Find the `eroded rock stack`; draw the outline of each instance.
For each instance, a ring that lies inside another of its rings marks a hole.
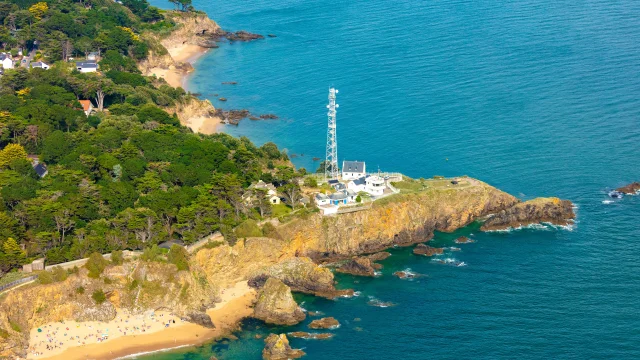
[[[268,278],[264,285],[258,294],[258,298],[254,311],[254,317],[271,324],[282,325],[294,325],[307,318],[303,311],[294,300],[290,288],[281,281],[275,278]]]
[[[640,182],[634,182],[630,184],[616,189],[616,191],[618,191],[628,195],[632,195],[640,193]]]
[[[305,355],[304,351],[297,349],[292,349],[290,345],[286,335],[284,334],[276,335],[278,334],[270,334],[265,340],[265,346],[262,354],[264,360],[282,360],[299,358]]]
[[[366,276],[373,277],[375,274],[375,270],[370,259],[365,257],[356,257],[336,269],[337,272],[349,274],[359,276]]]
[[[423,244],[419,244],[413,249],[413,253],[417,255],[429,256],[433,256],[443,254],[444,250],[443,248],[437,248],[433,247]]]

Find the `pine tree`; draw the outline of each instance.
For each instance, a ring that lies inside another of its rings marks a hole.
[[[9,268],[13,268],[18,266],[22,264],[25,260],[26,255],[17,242],[14,238],[9,238],[3,243],[4,261],[4,265]]]

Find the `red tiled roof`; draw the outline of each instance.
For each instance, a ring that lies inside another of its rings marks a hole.
[[[79,100],[79,101],[82,106],[84,111],[88,111],[89,109],[92,105],[90,100]]]

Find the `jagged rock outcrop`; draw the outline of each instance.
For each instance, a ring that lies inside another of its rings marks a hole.
[[[254,287],[259,288],[266,282],[269,277],[277,278],[290,287],[294,291],[305,293],[328,298],[334,298],[340,296],[348,296],[353,294],[353,290],[335,290],[333,273],[329,269],[316,265],[311,259],[302,257],[294,257],[274,265],[263,268],[253,273],[249,278],[249,284]]]
[[[435,231],[451,232],[487,215],[509,208],[518,203],[516,198],[477,180],[462,177],[458,187],[431,188],[427,191],[408,194],[393,195],[380,203],[375,203],[370,210],[343,214],[334,217],[312,216],[302,220],[294,220],[277,228],[278,238],[290,239],[288,246],[291,252],[299,256],[307,256],[317,261],[346,259],[359,255],[375,253],[397,245],[404,246],[429,240]]]
[[[640,193],[640,182],[634,182],[630,184],[616,189],[616,191],[618,191],[628,195],[632,195]]]
[[[337,272],[349,274],[359,276],[368,276],[372,277],[375,276],[375,270],[370,259],[365,257],[357,257],[336,268]]]
[[[568,225],[572,223],[575,218],[575,214],[573,210],[573,204],[568,200],[561,200],[557,198],[537,198],[532,200],[521,203],[507,209],[499,212],[485,221],[481,228],[482,231],[506,230],[512,228],[517,228],[533,224],[546,223],[550,223],[556,225]]]
[[[301,357],[305,355],[304,351],[297,349],[292,349],[290,345],[286,335],[284,334],[276,335],[278,334],[270,334],[265,340],[265,346],[262,354],[264,360],[280,360],[293,359]]]
[[[306,332],[299,331],[295,332],[291,332],[286,335],[297,338],[310,339],[327,339],[331,338],[335,335],[331,333],[312,333]]]
[[[268,278],[264,285],[260,290],[258,294],[257,302],[254,309],[254,317],[267,323],[279,325],[293,325],[298,323],[306,318],[305,314],[292,297],[291,289],[280,280],[273,278]]]
[[[317,319],[312,321],[309,325],[309,328],[314,329],[334,329],[340,326],[340,324],[335,318],[331,317],[327,317],[325,318]]]
[[[444,249],[442,248],[437,248],[433,247],[423,244],[419,244],[413,249],[413,253],[417,255],[429,256],[433,256],[443,254]]]
[[[216,125],[220,123],[221,119],[218,117],[217,112],[219,109],[214,108],[214,107],[209,100],[201,100],[194,97],[191,97],[184,102],[176,104],[176,106],[166,110],[170,113],[175,112],[181,124],[190,128],[194,132],[199,132],[205,134],[211,134],[216,132]]]
[[[186,319],[187,321],[209,328],[213,329],[215,326],[212,321],[209,315],[203,312],[193,312],[187,315]]]
[[[165,13],[167,17],[174,21],[177,25],[170,35],[162,40],[162,44],[167,48],[180,46],[185,44],[196,45],[204,47],[216,47],[215,41],[206,35],[215,33],[222,31],[218,24],[209,18],[206,14],[189,12],[184,12],[170,11]]]
[[[391,256],[391,253],[385,251],[381,251],[383,252],[380,252],[366,256],[368,258],[373,262],[374,261],[381,261],[386,259]]]

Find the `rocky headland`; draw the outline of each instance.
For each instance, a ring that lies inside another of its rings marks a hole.
[[[405,191],[374,203],[372,209],[330,217],[315,214],[291,220],[276,227],[269,237],[241,239],[231,245],[227,242],[199,249],[189,260],[189,271],[177,271],[174,265],[133,259],[121,265],[107,267],[104,277],[110,280],[88,278],[85,268],[61,282],[47,285],[30,284],[6,293],[0,300],[0,328],[4,332],[0,342],[0,356],[13,357],[24,356],[29,340],[29,332],[13,329],[28,329],[65,320],[112,320],[117,311],[125,311],[133,315],[142,314],[150,310],[167,310],[187,321],[218,327],[219,323],[209,318],[207,309],[215,308],[222,296],[229,296],[233,285],[244,280],[257,291],[253,316],[276,323],[294,323],[304,317],[291,297],[291,291],[330,298],[353,295],[353,289],[336,289],[333,272],[322,264],[329,261],[354,261],[359,269],[363,263],[367,274],[371,274],[372,261],[390,256],[384,250],[392,247],[423,243],[432,238],[434,231],[451,232],[478,220],[487,219],[483,228],[490,230],[541,222],[566,224],[575,217],[570,201],[548,198],[538,199],[522,203],[514,197],[475,179],[465,179],[456,188],[429,186],[419,191]],[[90,294],[97,289],[103,289],[107,300],[97,306]],[[286,337],[271,338],[269,349],[284,347]],[[428,245],[418,245],[417,249],[428,249]],[[319,323],[324,324],[328,319],[320,319]]]

